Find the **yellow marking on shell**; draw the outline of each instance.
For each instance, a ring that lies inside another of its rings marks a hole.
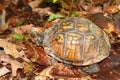
[[[54,50],[55,54],[56,54],[60,57],[63,57],[63,53],[64,45],[64,35],[62,34],[57,34],[57,35],[53,37],[50,43],[53,50]]]
[[[103,32],[97,27],[93,27],[94,32],[97,36],[102,37],[103,36]]]
[[[77,29],[82,32],[83,31],[88,31],[89,29],[85,27],[81,27]]]
[[[96,38],[92,35],[88,35],[87,34],[86,39],[90,39],[88,40],[93,39]]]
[[[90,35],[86,35],[85,39],[84,48],[84,59],[86,59],[93,56],[95,51],[96,51],[97,40],[98,39],[94,37],[96,36]]]
[[[57,52],[60,45],[59,46],[57,41],[52,41],[51,44],[52,49],[56,52]]]
[[[81,60],[82,58],[81,59],[80,49],[80,45],[75,45],[74,47],[73,45],[75,52],[75,60]],[[80,44],[79,42],[78,44]]]
[[[81,36],[79,34],[73,33],[68,33],[67,38],[66,51],[66,57],[65,55],[66,59],[73,60],[80,60],[81,59],[80,50],[81,52],[80,47],[80,40]]]
[[[84,33],[90,30],[89,29],[88,23],[83,23],[85,24],[81,23],[78,23],[77,26],[77,30],[81,32],[85,32]]]
[[[79,40],[81,36],[79,34],[69,33],[68,32],[67,40],[68,42],[66,43],[74,45],[79,44]]]
[[[70,21],[66,22],[62,22],[61,25],[60,31],[62,32],[66,30],[72,30],[74,27],[73,22],[68,22]]]
[[[105,40],[103,39],[101,40],[100,41],[99,46],[99,50],[102,50],[105,45],[107,44]]]
[[[67,50],[66,55],[67,58],[64,59],[74,60],[74,51],[72,50]]]
[[[63,21],[61,24],[62,26],[69,25],[73,26],[73,22],[69,21]]]

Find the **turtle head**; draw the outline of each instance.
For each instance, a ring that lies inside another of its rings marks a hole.
[[[31,34],[31,38],[32,42],[33,42],[38,45],[41,46],[42,46],[43,41],[44,37],[44,33],[42,32],[35,32]]]

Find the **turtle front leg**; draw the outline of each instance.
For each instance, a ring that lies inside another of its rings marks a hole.
[[[82,71],[84,71],[86,73],[92,74],[97,72],[101,69],[100,68],[98,64],[92,64],[90,65],[81,67]]]

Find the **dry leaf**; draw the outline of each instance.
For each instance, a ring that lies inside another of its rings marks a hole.
[[[49,66],[51,64],[50,59],[46,54],[44,50],[42,48],[35,45],[32,47],[34,47],[36,52],[38,53],[38,57],[36,61],[34,62],[40,63],[38,64]]]
[[[14,27],[16,26],[18,22],[18,18],[14,17],[10,17],[12,18],[9,18],[9,28]]]
[[[2,64],[4,65],[11,64],[11,62],[13,59],[7,54],[1,54],[0,59],[1,62],[5,62]],[[5,64],[5,63],[6,63],[7,64]]]
[[[49,72],[50,72],[50,70],[54,67],[52,66],[49,67],[43,70],[40,74],[35,77],[35,80],[44,80],[51,79],[52,78],[52,74],[51,76]]]
[[[48,15],[52,14],[52,9],[49,7],[45,8],[37,8],[33,9],[33,12],[37,12],[40,16],[46,15],[44,14]]]
[[[8,69],[4,66],[0,68],[0,76],[4,75],[10,72],[10,70]]]
[[[11,0],[11,2],[15,5],[17,5],[19,1],[20,0]]]
[[[107,7],[105,11],[109,13],[113,13],[111,14],[118,12],[120,9],[120,5],[111,5],[113,6],[109,6],[108,9]]]
[[[51,61],[50,63],[50,58],[46,55],[45,51],[40,47],[39,46],[30,44],[28,41],[24,40],[24,43],[27,49],[26,53],[27,57],[31,59],[32,62],[35,62],[41,65],[46,65],[46,66],[50,65]]]
[[[31,73],[33,70],[34,69],[34,65],[29,63],[23,62],[24,66],[24,73],[27,74]]]
[[[31,33],[31,31],[33,27],[33,25],[31,24],[27,25],[25,25],[15,28],[14,27],[14,32],[20,34],[27,33]]]
[[[8,55],[6,54],[2,54],[0,57],[0,61],[5,62],[3,63],[11,64],[12,74],[12,76],[16,76],[17,75],[17,71],[20,67],[20,69],[24,67],[24,65],[16,60],[15,60]]]
[[[33,9],[39,6],[39,4],[44,0],[35,0],[33,1],[28,3],[32,8]]]
[[[12,72],[12,76],[16,76],[17,74],[17,70],[20,69],[21,69],[25,66],[23,64],[15,60],[12,60],[11,63]]]
[[[35,80],[94,80],[94,79],[91,79],[91,77],[89,75],[84,75],[78,78],[71,76],[69,74],[71,74],[71,72],[75,75],[74,72],[72,72],[72,70],[68,69],[67,68],[63,67],[64,66],[58,63],[53,65],[53,66],[51,66],[43,70],[41,73],[37,75],[35,78]],[[67,72],[68,74],[65,75],[69,75],[69,77],[68,76],[61,76],[54,73],[60,73],[61,75],[64,75],[64,72]],[[65,71],[62,70],[65,69]],[[55,72],[54,72],[55,69]],[[58,69],[60,69],[58,70]],[[70,72],[70,73],[69,73]]]
[[[4,50],[5,54],[8,54],[14,57],[15,58],[21,58],[28,62],[30,62],[29,59],[28,60],[24,52],[25,51],[20,51],[20,53],[17,49],[18,46],[12,43],[11,43],[4,39],[0,39],[0,48],[1,46]]]
[[[6,24],[1,27],[0,28],[0,33],[1,33],[9,28],[9,24],[8,26],[9,22],[9,20]]]
[[[98,6],[96,6],[96,7],[90,4],[89,5],[85,5],[85,2],[81,2],[83,3],[80,3],[80,6],[86,11],[90,13],[88,14],[92,14],[101,13],[102,11],[102,7]]]
[[[2,14],[3,10],[5,7],[5,5],[1,4],[0,5],[0,14]],[[0,3],[2,3],[1,1]]]
[[[105,30],[104,31],[109,34],[110,33],[115,31],[115,27],[112,23],[108,23],[108,27],[103,29]]]
[[[2,13],[0,16],[0,26],[6,25],[5,24],[6,16],[6,12],[3,8]]]
[[[0,47],[4,48],[4,50],[6,54],[10,54],[11,55],[15,58],[21,57],[18,51],[17,52],[17,48],[16,45],[6,41],[5,39],[0,39]],[[23,55],[24,55],[24,54],[23,53]]]

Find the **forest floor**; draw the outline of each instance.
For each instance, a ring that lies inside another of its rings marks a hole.
[[[0,0],[0,80],[120,80],[120,0],[67,0]],[[79,68],[74,67],[70,68],[61,63],[57,62],[55,64],[51,65],[51,57],[48,56],[44,50],[44,48],[41,43],[42,35],[43,32],[50,27],[56,22],[61,19],[65,18],[67,17],[82,17],[86,18],[90,20],[95,24],[104,30],[109,37],[111,46],[110,54],[107,58],[102,61],[98,63],[100,69],[97,73],[89,74],[84,72]]]

